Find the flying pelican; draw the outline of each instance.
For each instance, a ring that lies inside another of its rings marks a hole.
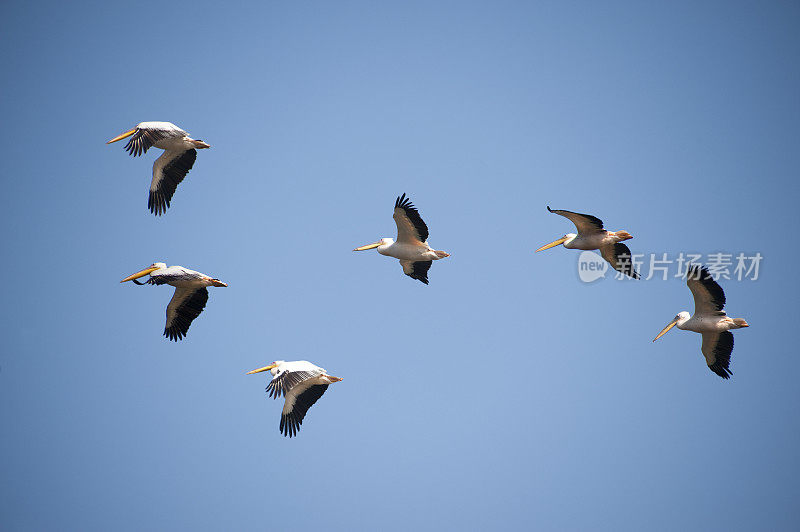
[[[653,343],[675,326],[681,329],[702,333],[701,353],[705,356],[709,369],[724,379],[728,379],[732,373],[729,369],[730,359],[735,340],[730,330],[749,326],[745,319],[728,317],[723,310],[726,299],[722,288],[711,276],[706,268],[695,265],[687,269],[687,285],[693,294],[695,305],[695,312],[692,316],[686,311],[681,312],[654,338]]]
[[[266,389],[270,397],[279,398],[282,394],[285,398],[279,429],[282,434],[291,438],[296,435],[307,412],[325,392],[330,384],[344,379],[331,376],[323,369],[307,361],[287,361],[278,360],[267,366],[247,372],[248,375],[266,371],[270,371],[273,377]]]
[[[622,241],[634,238],[626,231],[606,231],[603,227],[603,221],[594,216],[563,210],[553,210],[547,205],[547,211],[568,218],[576,226],[578,234],[570,233],[557,240],[539,248],[536,252],[542,251],[556,246],[560,244],[569,249],[592,250],[599,250],[603,258],[616,270],[635,279],[639,279],[639,274],[634,270],[630,249]]]
[[[164,335],[174,342],[180,340],[186,335],[193,320],[199,316],[205,307],[208,299],[207,286],[228,287],[226,283],[196,271],[179,266],[173,266],[167,267],[166,263],[157,262],[146,268],[125,278],[121,282],[132,281],[138,285],[150,284],[157,285],[168,284],[176,288],[172,298],[167,307]],[[150,278],[144,283],[135,280],[149,274]]]
[[[404,272],[408,276],[428,285],[428,273],[433,261],[451,256],[446,252],[432,249],[427,242],[429,231],[418,211],[404,193],[396,199],[393,217],[397,226],[397,242],[390,238],[384,238],[374,243],[355,248],[354,251],[361,251],[376,248],[380,254],[399,259]]]
[[[200,140],[191,139],[185,131],[170,122],[140,122],[136,127],[108,141],[107,145],[132,136],[125,146],[125,150],[135,157],[145,153],[151,146],[166,150],[154,163],[148,202],[148,207],[152,213],[158,216],[165,213],[170,204],[171,199],[179,183],[184,179],[196,160],[196,149],[211,148],[208,144]]]

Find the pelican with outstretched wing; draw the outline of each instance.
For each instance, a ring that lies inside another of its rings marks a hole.
[[[176,288],[172,298],[167,306],[164,336],[173,341],[181,340],[187,333],[192,321],[198,317],[205,307],[208,299],[207,286],[227,287],[226,283],[196,271],[190,270],[181,266],[168,266],[164,263],[155,263],[148,267],[127,277],[120,282],[132,281],[139,285],[149,284],[156,285],[168,284]],[[144,283],[135,280],[149,274],[150,278]]]
[[[438,260],[450,256],[447,252],[435,250],[428,245],[427,241],[429,233],[427,226],[418,212],[405,193],[396,199],[393,216],[397,227],[397,241],[390,238],[384,238],[374,243],[355,248],[354,251],[361,251],[376,248],[380,254],[399,259],[404,273],[413,279],[418,280],[427,285],[428,281],[428,272],[434,260]]]
[[[206,142],[190,138],[187,132],[169,122],[140,122],[136,127],[108,141],[109,144],[131,137],[125,146],[130,155],[135,157],[145,153],[149,148],[154,147],[165,150],[163,154],[155,160],[153,167],[153,175],[149,192],[148,207],[152,213],[158,216],[166,212],[178,185],[186,176],[196,160],[197,149],[211,148]]]
[[[539,248],[536,252],[542,251],[562,244],[566,249],[593,250],[599,250],[603,258],[616,270],[635,279],[639,279],[639,275],[634,268],[630,249],[620,242],[634,238],[626,231],[608,231],[604,229],[602,220],[592,215],[582,214],[564,210],[554,210],[547,206],[549,212],[560,215],[572,221],[578,230],[577,234],[569,233],[557,240]]]
[[[285,397],[279,428],[280,432],[285,436],[292,437],[296,435],[308,411],[325,392],[330,384],[343,380],[342,378],[331,376],[323,369],[307,361],[276,361],[269,365],[246,373],[250,375],[266,371],[270,371],[273,377],[266,389],[269,396],[274,398]]]
[[[709,369],[724,379],[728,379],[732,374],[729,368],[734,339],[730,330],[749,327],[745,319],[728,317],[723,309],[726,299],[723,290],[705,267],[694,265],[687,269],[687,285],[691,291],[695,302],[695,311],[692,316],[686,311],[681,312],[654,338],[653,343],[675,326],[680,329],[702,333],[701,351],[706,359]]]

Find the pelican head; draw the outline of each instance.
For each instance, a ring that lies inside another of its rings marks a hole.
[[[166,268],[168,266],[162,262],[157,262],[142,270],[127,277],[121,281],[121,283],[129,281],[140,278],[153,272],[157,270]]]
[[[682,311],[674,317],[672,321],[654,338],[653,343],[665,334],[676,325],[680,326],[691,318],[690,314],[686,311]]]
[[[193,139],[195,140],[191,140],[191,141],[197,149],[206,149],[211,147],[210,145],[206,143],[199,139]]]
[[[390,238],[383,238],[378,241],[370,244],[355,248],[353,251],[362,251],[377,248],[381,246],[388,246],[394,243],[394,240]]]
[[[559,239],[541,247],[535,251],[537,252],[552,248],[562,244],[566,247],[577,237],[577,234],[571,233],[565,235]]]
[[[629,232],[622,230],[613,233],[613,236],[617,239],[618,243],[626,240],[633,239],[633,237]]]
[[[254,374],[266,371],[270,371],[273,376],[277,373],[277,367],[284,363],[286,361],[280,360],[274,362],[267,366],[250,371],[246,373],[247,375]]]

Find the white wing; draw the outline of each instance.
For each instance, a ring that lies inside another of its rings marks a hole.
[[[166,150],[154,163],[153,172],[148,201],[148,207],[152,213],[158,216],[166,212],[178,185],[186,176],[196,160],[197,153],[195,149],[186,150]]]
[[[687,269],[687,285],[693,294],[695,305],[695,315],[725,316],[727,314],[723,310],[725,299],[724,291],[720,286],[711,276],[706,268],[696,265]]]
[[[601,256],[616,270],[635,279],[640,279],[639,273],[635,271],[633,264],[633,260],[630,249],[624,243],[615,243],[604,245],[600,247]]]
[[[398,232],[397,238],[397,242],[418,245],[425,243],[427,241],[429,234],[427,226],[420,216],[418,211],[404,193],[403,195],[397,198],[394,210],[393,217],[396,223]]]
[[[732,350],[734,346],[734,341],[733,334],[729,331],[724,331],[719,333],[706,332],[702,333],[702,342],[701,351],[706,358],[707,364],[712,371],[724,379],[728,379],[732,373],[729,368]]]
[[[208,299],[208,290],[204,287],[180,287],[176,289],[166,311],[166,322],[164,335],[174,342],[180,340],[186,335],[193,320],[199,316],[205,307]]]
[[[418,280],[425,284],[429,284],[428,276],[428,272],[432,265],[432,261],[421,261],[399,260],[405,274],[413,279]]]
[[[160,140],[170,138],[181,138],[188,135],[184,130],[169,122],[142,122],[136,126],[135,132],[130,138],[124,148],[131,155],[135,157],[145,153],[151,147]]]
[[[307,380],[302,383],[292,388],[286,396],[286,400],[282,412],[280,424],[279,428],[281,433],[291,438],[296,435],[300,427],[307,412],[325,392],[330,384],[312,384],[310,380]]]
[[[169,284],[175,286],[202,279],[208,277],[201,273],[181,266],[172,266],[155,271],[150,274],[150,279],[146,282],[156,285]]]
[[[284,363],[279,366],[278,371],[266,388],[270,397],[277,398],[281,396],[286,396],[297,386],[308,380],[325,374],[325,370],[307,361],[294,361]]]
[[[576,226],[579,235],[588,235],[604,231],[603,222],[598,218],[592,215],[577,213],[571,211],[561,210],[554,210],[547,206],[548,211],[567,218]]]

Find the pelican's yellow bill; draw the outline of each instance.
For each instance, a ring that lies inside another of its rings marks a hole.
[[[134,134],[136,130],[136,128],[135,128],[121,134],[114,138],[108,141],[107,144],[113,143],[121,140],[130,136]]]
[[[360,251],[367,250],[379,247],[379,246],[383,243],[379,241],[374,243],[362,246],[354,249],[353,251]]]
[[[565,242],[568,238],[564,237],[557,240],[539,248],[535,251],[537,252],[552,248]]]
[[[669,324],[654,338],[653,343],[665,334],[673,327],[678,323],[674,320]]]
[[[119,283],[123,283],[135,279],[142,277],[151,273],[160,268],[154,267],[149,267],[144,269],[125,278]]]
[[[246,373],[247,375],[261,372],[268,371],[277,366],[277,364],[273,364],[268,366],[253,370]]]

